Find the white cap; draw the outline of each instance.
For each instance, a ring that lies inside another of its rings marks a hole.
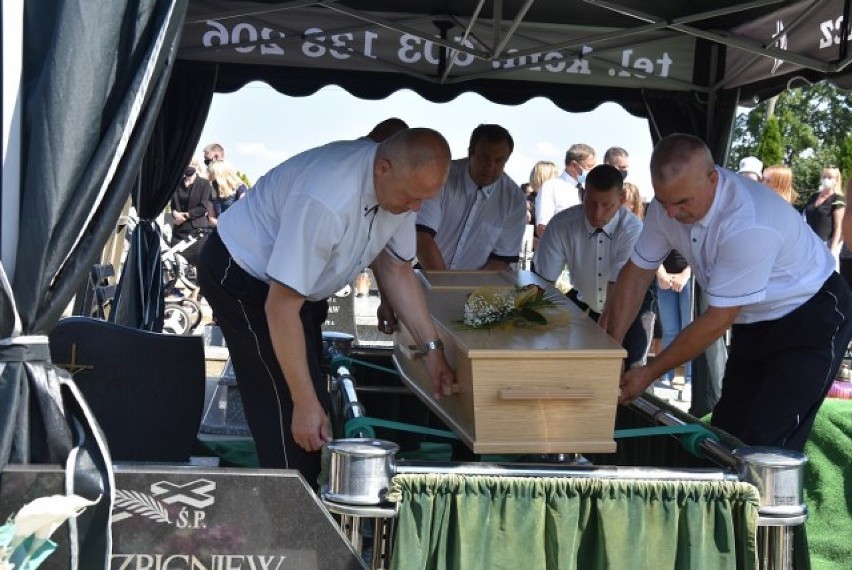
[[[740,161],[738,173],[742,174],[747,173],[751,173],[756,175],[758,179],[762,178],[763,164],[758,158],[751,156],[747,156]]]

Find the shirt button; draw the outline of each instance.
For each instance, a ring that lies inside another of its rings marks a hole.
[[[601,277],[603,275],[600,273],[598,273],[598,277]]]
[[[697,238],[694,238],[692,239],[693,243],[697,242]]]
[[[602,257],[598,257],[598,260],[601,261],[602,259]]]

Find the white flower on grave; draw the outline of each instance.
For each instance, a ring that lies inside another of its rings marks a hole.
[[[87,507],[96,504],[101,498],[92,501],[73,495],[54,495],[36,499],[22,507],[14,517],[0,527],[0,570],[24,570],[36,568],[57,546],[48,538],[68,519],[79,515]]]
[[[21,508],[15,517],[15,538],[25,538],[31,535],[38,539],[49,539],[60,525],[70,518],[78,516],[87,507],[95,504],[99,501],[90,501],[82,497],[73,495],[55,495],[38,498]]]

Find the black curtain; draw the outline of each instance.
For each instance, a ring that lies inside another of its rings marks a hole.
[[[66,463],[66,490],[100,502],[72,522],[69,568],[108,568],[111,540],[109,521],[113,492],[111,463],[103,436],[67,372],[51,365],[46,333],[50,331],[95,262],[113,228],[139,169],[175,56],[188,0],[146,0],[99,2],[80,0],[30,0],[25,4],[22,97],[22,172],[18,251],[13,284],[0,272],[0,330],[10,334],[0,342],[0,474],[7,463]]]
[[[666,135],[674,133],[685,133],[695,135],[705,141],[717,163],[723,165],[727,154],[732,125],[735,118],[738,92],[734,91],[710,94],[695,92],[670,92],[645,90],[642,94],[646,109],[653,142],[655,144]]]
[[[139,216],[139,222],[130,238],[130,248],[121,275],[110,318],[113,322],[138,329],[162,332],[164,308],[160,229],[155,219],[165,207],[181,179],[205,123],[215,88],[217,66],[213,64],[180,61],[175,64],[164,99],[145,153],[142,168],[132,193],[133,204]]]
[[[13,286],[25,333],[49,332],[83,282],[112,231],[137,175],[175,57],[187,0],[157,0],[95,3],[73,0],[62,2],[38,1],[26,3],[25,30],[23,156],[19,246]]]

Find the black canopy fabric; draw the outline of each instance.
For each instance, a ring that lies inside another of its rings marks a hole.
[[[159,112],[145,155],[140,176],[133,189],[132,199],[139,216],[139,221],[130,238],[130,248],[121,275],[110,316],[112,322],[138,329],[156,332],[162,332],[164,313],[163,282],[161,256],[161,230],[155,219],[165,207],[182,177],[203,127],[212,99],[216,77],[216,65],[191,62],[178,62],[173,69],[165,98]]]
[[[139,174],[142,157],[168,81],[186,8],[186,0],[144,0],[95,3],[78,0],[31,0],[26,3],[23,26],[22,130],[20,144],[22,154],[18,252],[13,285],[0,270],[0,328],[4,338],[0,339],[0,474],[7,463],[65,463],[67,491],[100,501],[71,523],[70,557],[64,568],[109,568],[111,544],[109,520],[113,497],[111,460],[102,434],[68,373],[51,365],[46,336],[98,257]]]
[[[604,101],[616,101],[630,112],[650,119],[654,138],[675,130],[694,133],[709,140],[718,160],[726,147],[736,103],[779,91],[798,76],[808,79],[830,77],[842,84],[851,77],[847,49],[849,0],[757,0],[745,3],[735,0],[652,1],[644,0],[593,0],[413,1],[239,2],[223,0],[191,0],[179,54],[182,59],[220,63],[217,91],[232,91],[253,80],[260,80],[289,95],[307,95],[328,84],[337,84],[360,98],[380,99],[401,88],[408,88],[437,103],[471,90],[497,103],[518,104],[536,96],[545,96],[567,111],[587,111]],[[665,116],[669,104],[657,109],[647,101],[670,100],[678,110],[678,121]]]

